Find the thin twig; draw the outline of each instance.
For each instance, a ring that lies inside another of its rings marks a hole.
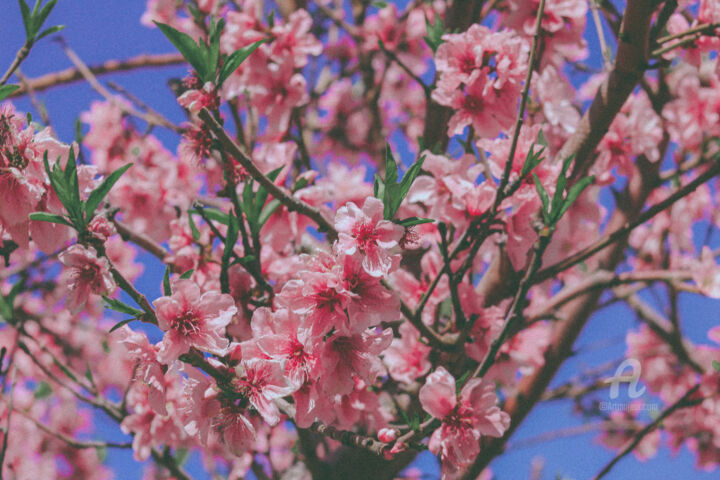
[[[538,283],[555,276],[559,273],[585,260],[615,242],[623,238],[633,230],[669,207],[682,198],[694,192],[696,188],[714,177],[720,173],[720,165],[716,161],[709,169],[684,186],[678,189],[671,195],[646,210],[634,220],[626,223],[623,227],[603,236],[595,243],[557,263],[541,270],[535,279]]]
[[[13,394],[16,381],[17,366],[13,364],[13,373],[12,373],[10,389],[8,393],[9,397],[8,411],[5,430],[3,436],[3,443],[2,450],[0,450],[0,480],[3,478],[3,472],[4,460],[6,455],[8,444],[9,433],[11,422],[11,415],[13,410],[14,398]]]
[[[185,63],[184,58],[178,53],[150,55],[145,54],[121,60],[109,60],[99,65],[88,66],[89,71],[96,76],[118,72],[130,71],[138,69],[179,65]],[[27,78],[27,86],[22,86],[9,97],[17,97],[25,95],[32,89],[37,92],[43,91],[51,88],[81,81],[85,78],[77,67],[63,70],[33,78]]]
[[[501,178],[496,197],[492,210],[496,212],[502,199],[501,192],[503,192],[508,184],[510,175],[519,138],[520,131],[524,121],[524,115],[529,93],[530,85],[534,70],[538,46],[542,23],[543,14],[545,5],[545,0],[540,0],[540,2],[536,16],[535,32],[534,35],[528,63],[528,70],[522,92],[521,101],[516,120],[515,127],[510,150],[503,174]]]
[[[10,77],[21,64],[25,60],[29,54],[32,47],[33,43],[32,41],[26,41],[22,47],[18,51],[10,66],[0,79],[0,85],[4,85],[8,81]]]
[[[113,94],[104,87],[90,69],[70,47],[64,40],[60,39],[61,45],[66,55],[76,67],[91,87],[110,102],[114,104],[125,112],[141,119],[151,125],[156,125],[165,127],[178,133],[182,133],[183,129],[166,119],[161,115],[153,111],[143,112],[138,110],[132,106],[118,101],[117,96]]]
[[[70,447],[78,449],[99,448],[109,448],[128,449],[132,448],[132,443],[128,442],[120,443],[100,441],[84,441],[73,438],[53,430],[29,414],[19,409],[12,410],[34,423],[39,429],[52,436],[68,444]]]
[[[258,169],[251,159],[234,141],[207,109],[203,108],[199,113],[199,117],[213,133],[230,155],[238,161],[244,169],[276,199],[277,199],[291,211],[295,211],[313,220],[318,226],[321,231],[327,232],[330,241],[334,241],[338,234],[334,226],[315,208],[289,194],[277,185]]]
[[[666,409],[654,420],[633,436],[633,437],[619,453],[607,464],[603,468],[592,480],[598,480],[605,476],[619,461],[635,449],[644,438],[647,435],[660,425],[667,417],[679,409],[697,405],[704,399],[695,399],[691,400],[690,397],[700,388],[700,383],[693,387],[682,397],[672,405]]]

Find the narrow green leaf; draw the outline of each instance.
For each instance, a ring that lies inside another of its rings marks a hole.
[[[237,217],[234,213],[229,216],[229,224],[225,239],[224,249],[222,257],[221,274],[220,273],[221,293],[230,293],[228,275],[228,269],[230,265],[230,259],[233,253],[233,250],[238,238],[239,226],[239,222]]]
[[[97,188],[91,192],[85,205],[85,217],[88,222],[91,220],[96,210],[115,184],[121,177],[133,164],[130,163],[117,169],[107,176]]]
[[[542,212],[543,218],[546,224],[549,223],[549,213],[548,209],[550,201],[547,192],[537,176],[537,174],[533,173],[533,179],[539,196],[542,204]]]
[[[36,26],[36,32],[39,31],[45,21],[55,6],[58,0],[51,0],[45,4],[35,16]]]
[[[213,76],[217,71],[220,58],[220,36],[226,22],[222,18],[216,23],[214,17],[211,22],[208,38],[208,48],[206,52],[206,68],[209,74]]]
[[[393,207],[393,199],[396,195],[397,188],[398,172],[397,164],[388,143],[386,143],[385,165],[386,169],[384,182],[385,186],[383,198],[384,210],[384,218],[387,220],[391,220],[394,214]]]
[[[220,70],[219,76],[217,84],[219,88],[224,82],[260,45],[267,41],[264,39],[255,42],[236,51],[228,56]]]
[[[594,182],[594,176],[590,176],[580,180],[569,189],[561,210],[560,210],[556,219],[558,222],[576,200],[583,191],[588,186]]]
[[[132,318],[124,319],[113,326],[109,331],[109,333],[111,333],[125,325],[135,320],[137,320],[138,319],[134,317]]]
[[[0,101],[3,100],[8,97],[13,93],[20,88],[18,85],[8,84],[4,84],[6,85],[0,85]]]
[[[0,317],[3,321],[8,323],[12,323],[13,319],[13,305],[4,297],[0,293]]]
[[[182,279],[190,279],[193,273],[194,273],[194,269],[190,269],[182,274],[179,278]]]
[[[106,303],[105,307],[116,311],[137,317],[144,315],[143,311],[132,307],[122,302],[122,301],[105,296],[102,297]]]
[[[61,215],[53,214],[46,212],[34,212],[29,215],[30,220],[41,221],[59,224],[71,227],[73,227],[73,225],[63,217]]]
[[[54,33],[61,31],[65,28],[65,25],[55,25],[57,26],[50,27],[46,29],[42,32],[36,37],[36,41]]]
[[[412,185],[412,184],[421,172],[422,168],[425,158],[424,154],[408,169],[400,183],[400,203],[406,197]],[[398,202],[398,207],[400,205]]]
[[[207,73],[205,70],[205,58],[203,50],[190,36],[168,25],[155,21],[154,22],[162,32],[171,42],[196,71],[202,82],[213,80],[207,78]]]
[[[307,178],[303,177],[302,177],[294,184],[291,190],[293,193],[298,191],[304,188],[309,184],[309,180]]]
[[[258,227],[262,228],[267,221],[282,203],[277,199],[272,199],[268,204],[264,206],[258,218]]]
[[[194,212],[191,210],[189,211],[188,212],[188,221],[191,232],[192,237],[195,242],[199,241],[201,237],[201,235],[200,231],[199,231],[191,213]]]
[[[432,25],[426,17],[426,27],[427,35],[422,38],[435,54],[438,48],[444,41],[442,37],[444,34],[444,26],[442,20],[436,12],[434,22]]]
[[[434,222],[435,220],[428,218],[410,217],[403,220],[395,222],[400,225],[407,228],[412,226]]]
[[[373,189],[374,193],[374,197],[382,200],[384,197],[385,184],[381,177],[377,174],[375,174],[374,186]]]
[[[52,393],[52,389],[50,385],[45,381],[41,381],[37,386],[32,396],[37,400],[43,399],[49,397]]]
[[[205,216],[209,219],[225,225],[229,225],[229,216],[225,213],[218,209],[212,208],[203,207],[202,211]],[[189,213],[194,214],[201,215],[198,209],[194,209],[189,211]]]
[[[163,285],[163,292],[164,296],[170,296],[172,295],[172,291],[170,281],[170,271],[169,267],[166,267],[163,278],[162,287]]]
[[[31,40],[33,36],[31,30],[31,13],[29,7],[25,1],[26,0],[20,0],[18,1],[20,8],[21,12],[24,26],[26,34],[26,40]]]
[[[546,138],[542,129],[538,131],[538,134],[535,143],[540,145],[544,147],[548,147],[550,145],[549,144]]]

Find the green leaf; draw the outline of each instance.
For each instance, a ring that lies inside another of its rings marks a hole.
[[[309,184],[309,180],[305,177],[302,177],[294,184],[291,190],[294,193],[304,188]]]
[[[107,447],[103,446],[96,446],[95,448],[98,459],[99,462],[102,463],[106,460],[107,456]]]
[[[422,37],[426,43],[431,49],[435,53],[437,49],[443,42],[442,37],[444,33],[444,26],[441,18],[437,12],[435,15],[434,23],[432,25],[426,17],[426,24],[427,36]]]
[[[720,362],[716,361],[718,360],[713,360],[712,363],[713,369],[716,371],[720,372]]]
[[[134,317],[132,318],[124,319],[113,326],[109,331],[109,333],[111,333],[125,325],[133,321],[138,320],[136,319],[138,318]]]
[[[182,279],[190,279],[193,273],[194,273],[194,269],[190,269],[182,274],[179,278]]]
[[[398,183],[399,178],[397,164],[390,149],[389,145],[386,144],[386,173],[384,181],[376,175],[374,187],[374,193],[377,198],[382,198],[384,205],[384,219],[389,220],[393,219],[403,201],[407,195],[414,181],[421,172],[425,157],[421,156],[405,173],[402,180]]]
[[[373,6],[379,9],[382,9],[388,6],[388,3],[387,3],[383,1],[376,1],[372,3],[372,7]]]
[[[281,202],[277,199],[273,199],[263,208],[258,218],[258,227],[261,229],[270,217],[276,211],[279,206],[280,208]]]
[[[264,39],[255,42],[234,52],[228,56],[220,70],[217,85],[219,88],[224,82],[260,45],[267,41]]]
[[[533,173],[533,179],[539,196],[541,200],[542,206],[542,213],[544,221],[546,225],[549,223],[549,213],[548,209],[549,205],[549,198],[547,192],[537,176],[537,174]]]
[[[61,202],[64,206],[71,202],[68,188],[65,184],[61,169],[59,165],[59,157],[58,159],[51,169],[48,160],[48,152],[45,150],[43,158],[44,166],[52,187]]]
[[[225,213],[218,209],[212,208],[203,207],[202,210],[203,214],[209,219],[220,223],[224,225],[229,225],[229,216]],[[200,211],[197,209],[189,210],[189,213],[194,214],[200,215]]]
[[[52,389],[50,385],[45,381],[41,381],[37,386],[32,396],[37,400],[43,399],[49,397],[52,393]]]
[[[538,134],[535,143],[540,145],[544,147],[548,147],[550,145],[549,144],[546,138],[542,129],[538,131]]]
[[[228,271],[230,264],[230,257],[232,256],[234,247],[238,239],[238,233],[240,228],[238,218],[234,213],[229,216],[230,221],[228,227],[225,239],[224,249],[222,257],[222,261],[220,279],[222,293],[229,293],[229,286]]]
[[[8,97],[13,93],[21,87],[18,85],[8,84],[4,84],[6,85],[0,85],[0,101],[3,100]]]
[[[55,25],[57,26],[50,27],[46,29],[42,32],[36,37],[36,41],[54,33],[61,31],[65,28],[65,25]]]
[[[112,309],[112,310],[131,315],[135,317],[139,317],[145,314],[144,312],[128,305],[119,300],[115,299],[105,296],[102,297],[106,303],[106,308]]]
[[[66,226],[73,227],[73,225],[63,217],[61,215],[53,214],[46,212],[34,212],[29,215],[30,220],[41,221],[52,223],[61,224]]]
[[[192,215],[193,210],[190,210],[188,215],[188,221],[191,232],[192,237],[195,242],[199,241],[201,237],[201,234],[196,225]]]
[[[584,190],[588,186],[594,182],[595,178],[594,176],[590,176],[580,180],[570,188],[560,211],[558,213],[557,220],[558,222]]]
[[[97,208],[107,195],[115,184],[120,178],[133,164],[131,163],[125,165],[114,171],[104,179],[102,183],[94,190],[91,192],[85,205],[85,217],[88,222],[91,220]]]
[[[58,0],[51,0],[43,6],[38,13],[34,15],[34,22],[35,32],[39,31],[42,26],[49,15],[55,6]],[[39,4],[39,0],[36,6]],[[36,40],[40,38],[39,36]]]
[[[541,163],[543,159],[542,155],[545,151],[545,147],[541,147],[536,153],[535,150],[535,145],[537,144],[532,144],[527,154],[520,174],[520,178],[523,179]]]
[[[399,194],[401,198],[397,205],[397,209],[402,201],[407,195],[414,181],[421,172],[422,168],[425,158],[424,154],[408,169],[400,183],[400,189]]]
[[[208,77],[208,73],[206,69],[204,48],[194,41],[192,37],[168,25],[155,21],[154,22],[163,33],[173,44],[188,62],[195,70],[203,83],[214,79]]]
[[[26,33],[26,40],[31,40],[34,35],[31,30],[32,27],[31,22],[31,13],[29,7],[25,1],[26,0],[18,0],[22,16],[24,28]]]
[[[220,36],[225,24],[225,20],[221,18],[219,22],[216,23],[213,16],[210,27],[208,38],[209,41],[205,60],[207,72],[214,77],[214,75],[217,71],[220,55]],[[212,78],[213,82],[216,79]]]
[[[377,198],[382,200],[384,198],[385,184],[382,178],[377,174],[375,174],[375,178],[373,190],[374,191],[373,195]]]
[[[465,371],[456,381],[456,392],[458,395],[465,381],[469,376],[471,372],[469,371]]]
[[[403,220],[396,222],[400,225],[407,228],[412,226],[434,222],[435,220],[428,218],[410,217]]]
[[[8,323],[12,323],[13,319],[13,305],[4,297],[0,293],[0,317],[3,321]]]
[[[172,291],[170,281],[170,271],[169,267],[166,267],[163,278],[162,287],[163,285],[163,292],[164,296],[170,296],[172,295]]]

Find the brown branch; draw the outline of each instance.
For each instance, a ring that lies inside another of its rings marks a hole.
[[[100,441],[82,441],[53,430],[29,414],[19,409],[14,409],[14,411],[35,424],[39,429],[69,445],[70,447],[78,449],[99,448],[110,448],[127,449],[132,448],[132,442],[120,443]]]
[[[575,158],[574,179],[582,178],[590,165],[590,159],[599,142],[608,130],[609,126],[644,73],[647,61],[650,26],[653,11],[652,2],[644,0],[628,0],[620,29],[616,57],[611,72],[599,88],[591,106],[583,116],[575,132],[564,144],[556,158],[562,160],[574,154]]]
[[[184,58],[178,53],[171,53],[169,54],[163,54],[149,55],[145,54],[122,60],[109,60],[99,65],[88,66],[89,71],[96,76],[118,72],[130,71],[138,69],[179,65],[185,63]],[[27,79],[27,86],[22,86],[9,97],[19,97],[28,94],[30,88],[37,92],[46,90],[51,88],[84,80],[84,78],[81,72],[78,68],[69,68],[67,69],[44,75],[39,77]]]
[[[497,192],[492,211],[496,211],[499,206],[502,199],[501,193],[504,193],[508,183],[512,167],[521,129],[524,121],[524,115],[529,93],[530,86],[536,62],[536,58],[541,31],[545,0],[540,0],[536,16],[534,34],[528,62],[528,68],[522,92],[520,105],[518,111],[510,149],[503,173]]]
[[[112,220],[112,221],[122,239],[126,241],[130,241],[162,261],[164,261],[167,254],[166,250],[159,244],[143,233],[139,233],[132,230],[125,224],[115,219]]]
[[[0,85],[4,85],[8,81],[10,77],[21,64],[27,57],[32,47],[33,43],[32,41],[26,41],[22,47],[18,51],[11,64],[7,70],[0,79]]]
[[[250,157],[235,142],[207,109],[203,108],[197,115],[214,134],[229,154],[238,161],[245,170],[276,199],[277,199],[291,211],[295,211],[311,219],[316,223],[320,230],[326,232],[330,241],[334,241],[337,237],[337,232],[334,226],[317,209],[294,197],[277,185],[258,169]]]
[[[94,74],[89,68],[69,46],[65,41],[61,39],[61,45],[66,55],[80,72],[84,79],[90,84],[93,89],[101,95],[108,101],[114,104],[126,113],[141,119],[149,125],[156,125],[165,127],[181,134],[183,130],[153,110],[148,111],[147,113],[140,111],[134,107],[118,101],[118,98],[105,88],[98,80]]]
[[[583,261],[601,251],[610,245],[628,236],[633,230],[669,207],[679,200],[692,193],[700,186],[720,173],[720,159],[716,159],[713,165],[689,183],[678,189],[671,195],[646,210],[634,220],[625,222],[621,227],[602,237],[594,244],[540,271],[537,276],[537,283],[554,277],[559,273]]]
[[[702,402],[703,398],[695,399],[690,399],[698,390],[701,384],[698,384],[693,387],[682,397],[676,402],[665,410],[655,419],[634,435],[633,437],[619,453],[607,464],[603,468],[592,480],[598,480],[605,476],[619,461],[635,449],[644,438],[647,435],[660,425],[666,418],[679,409],[697,405]]]

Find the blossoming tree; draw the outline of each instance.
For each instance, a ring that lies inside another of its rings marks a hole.
[[[100,452],[131,447],[136,461],[151,460],[146,479],[191,479],[184,466],[189,453],[198,453],[210,478],[363,479],[417,478],[421,472],[407,468],[424,449],[439,457],[443,478],[491,478],[491,463],[538,403],[566,397],[600,429],[599,439],[617,454],[595,477],[603,477],[626,455],[651,458],[661,446],[691,448],[701,468],[714,468],[720,460],[720,326],[705,332],[707,344],[690,342],[677,298],[720,297],[716,234],[720,148],[720,0],[500,0],[366,1],[150,0],[141,22],[163,33],[170,52],[87,66],[66,43],[62,46],[75,68],[27,79],[18,68],[36,46],[63,29],[46,20],[63,2],[17,2],[27,38],[0,80],[0,360],[0,470],[2,478],[110,478]],[[627,354],[642,370],[641,385],[663,406],[653,415],[600,409],[597,401],[617,363],[563,385],[550,383],[573,353],[576,339],[595,312],[618,302],[630,307],[642,322],[626,333]],[[104,73],[171,64],[187,64],[188,76],[170,83],[187,120],[176,125],[132,93],[103,81]],[[84,79],[106,100],[89,105],[75,139],[57,138],[38,97],[44,89]],[[158,291],[140,291],[136,283],[146,257],[155,256],[167,269]],[[126,435],[126,443],[87,437],[88,426],[104,415]],[[38,120],[16,110],[11,101],[23,95],[35,101]],[[175,135],[176,145],[164,145],[153,135],[157,128]],[[603,57],[597,71],[582,62],[590,55]],[[588,52],[590,35],[601,51]]]

